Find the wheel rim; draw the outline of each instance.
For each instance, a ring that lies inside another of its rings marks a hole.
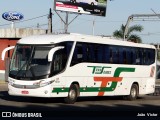
[[[134,87],[131,91],[131,94],[132,98],[135,98],[137,93],[136,89]]]
[[[74,100],[76,97],[76,91],[74,90],[70,90],[69,94],[69,98],[72,100]]]

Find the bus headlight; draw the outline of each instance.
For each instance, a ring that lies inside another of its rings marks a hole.
[[[33,84],[33,85],[41,87],[43,87],[53,83],[54,81],[54,80],[46,82],[44,80],[34,83]]]
[[[50,82],[41,82],[39,86],[42,87],[46,86],[52,83]]]
[[[8,85],[13,85],[14,84],[14,80],[9,79],[8,83],[10,84]]]

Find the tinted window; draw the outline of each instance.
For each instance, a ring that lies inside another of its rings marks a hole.
[[[101,63],[119,64],[123,64],[138,65],[149,65],[153,63],[154,63],[155,59],[155,50],[151,49],[142,48],[130,47],[124,46],[108,45],[100,44],[88,43],[84,43],[81,42],[77,43],[75,48],[72,60],[71,65],[74,65],[83,62]]]

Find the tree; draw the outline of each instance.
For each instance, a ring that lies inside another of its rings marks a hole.
[[[134,25],[128,28],[128,33],[126,35],[126,40],[129,41],[136,42],[137,43],[141,43],[142,41],[141,37],[135,34],[132,33],[135,32],[141,32],[143,29],[144,28],[140,25]],[[120,29],[121,30],[117,30],[113,32],[113,35],[114,37],[123,39],[124,37],[125,25],[124,27],[123,23]]]

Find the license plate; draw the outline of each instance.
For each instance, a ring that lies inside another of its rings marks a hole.
[[[29,91],[21,91],[22,94],[29,94]]]

